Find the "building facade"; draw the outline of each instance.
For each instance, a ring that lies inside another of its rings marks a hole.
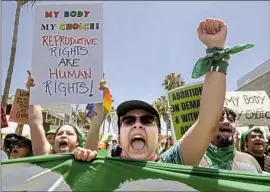
[[[251,71],[243,77],[241,78],[237,81],[237,91],[266,91],[266,92],[270,98],[270,59]]]

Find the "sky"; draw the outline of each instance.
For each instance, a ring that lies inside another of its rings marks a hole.
[[[112,93],[115,107],[123,101],[131,99],[140,99],[151,103],[160,96],[167,94],[161,85],[164,78],[168,73],[173,72],[180,73],[183,77],[186,84],[197,82],[204,79],[192,79],[191,74],[195,63],[200,57],[205,56],[205,46],[199,41],[196,30],[200,21],[209,17],[224,19],[228,26],[227,46],[233,46],[245,43],[252,43],[256,46],[252,49],[232,56],[227,77],[227,91],[234,91],[237,87],[237,80],[270,58],[270,2],[245,1],[239,2],[183,2],[179,1],[169,2],[104,2],[104,66],[105,78],[108,83]],[[34,33],[33,29],[34,23],[34,7],[22,8],[20,21],[15,64],[11,87],[10,94],[14,94],[17,88],[25,88],[27,76],[26,71],[31,68],[33,37]],[[11,43],[13,32],[13,27],[16,5],[15,1],[4,1],[2,4],[2,91],[4,88],[4,83],[9,62]]]

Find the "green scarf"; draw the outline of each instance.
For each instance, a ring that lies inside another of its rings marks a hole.
[[[196,79],[202,76],[208,72],[211,67],[213,63],[223,61],[221,60],[225,60],[226,62],[230,59],[230,55],[235,54],[240,52],[251,48],[255,46],[252,44],[243,44],[245,45],[241,45],[230,48],[213,48],[207,49],[207,53],[211,53],[211,54],[201,58],[197,61],[193,69],[192,75],[193,76],[191,77]]]
[[[234,145],[224,148],[219,148],[214,145],[210,143],[204,156],[205,160],[206,160],[210,167],[215,167],[221,169],[231,169],[232,167],[232,162],[236,152]]]

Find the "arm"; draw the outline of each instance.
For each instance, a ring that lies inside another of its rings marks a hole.
[[[29,108],[29,122],[31,137],[32,144],[32,148],[34,156],[42,155],[46,155],[50,153],[52,148],[47,139],[45,135],[45,132],[43,128],[43,119],[41,110],[41,106],[37,105],[30,105]]]
[[[207,72],[204,83],[203,88],[201,99],[200,111],[198,119],[195,123],[186,133],[179,142],[180,142],[181,150],[183,161],[186,165],[198,166],[198,165],[202,158],[209,144],[215,135],[216,133],[216,129],[218,125],[222,111],[223,106],[225,97],[226,83],[225,78],[225,74],[217,72]],[[194,143],[198,143],[198,145],[194,145]]]
[[[103,103],[99,103],[95,105],[94,112],[95,113],[91,120],[90,127],[90,128],[88,131],[87,136],[86,143],[84,147],[86,149],[94,150],[98,151],[98,147],[99,139],[100,128],[102,124],[103,116]],[[104,95],[105,94],[105,90],[108,89],[108,86],[105,80],[101,80],[100,85],[100,90],[103,90]]]
[[[163,154],[161,156],[162,161],[168,163],[182,164],[194,166],[198,166],[209,144],[215,135],[220,119],[222,112],[224,102],[225,98],[226,84],[226,75],[221,72],[214,72],[207,72],[205,77],[202,94],[200,102],[200,111],[199,116],[197,120],[176,144],[169,150]],[[198,30],[198,35],[200,40],[209,48],[217,47],[221,48],[224,47],[225,42],[226,38],[227,30],[226,26],[223,21],[214,19],[206,19],[200,23]]]
[[[205,77],[202,94],[200,102],[200,111],[198,119],[195,123],[186,133],[180,140],[179,143],[181,147],[180,150],[184,164],[194,166],[198,166],[209,144],[213,138],[216,134],[217,129],[221,116],[225,98],[226,88],[226,75],[221,72],[208,72]],[[205,21],[201,22],[198,31],[198,35],[200,40],[209,48],[218,47],[223,48],[225,44],[226,36],[227,32],[227,28],[223,21],[212,19],[206,19]],[[195,142],[198,145],[194,145]]]
[[[99,103],[95,105],[94,112],[97,114],[95,115],[94,115],[91,121],[90,128],[88,131],[87,136],[86,143],[84,147],[86,149],[94,150],[98,150],[98,146],[99,138],[100,128],[102,124],[103,112],[103,103]]]
[[[43,126],[43,118],[41,110],[41,106],[37,105],[31,105],[30,104],[28,113],[29,117],[29,122],[31,138],[33,154],[34,156],[43,155],[49,154],[52,150],[52,148],[48,141],[47,140]],[[30,93],[30,88],[35,86],[34,79],[33,79],[30,71],[26,71],[28,72],[28,80],[26,84],[26,86]]]

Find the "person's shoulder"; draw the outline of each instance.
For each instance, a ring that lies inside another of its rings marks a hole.
[[[236,155],[241,156],[248,158],[253,158],[251,155],[245,152],[236,151]]]
[[[258,161],[251,155],[245,152],[243,152],[237,151],[236,154],[236,156],[241,157],[241,159],[244,159],[249,162],[253,162],[253,163]]]

